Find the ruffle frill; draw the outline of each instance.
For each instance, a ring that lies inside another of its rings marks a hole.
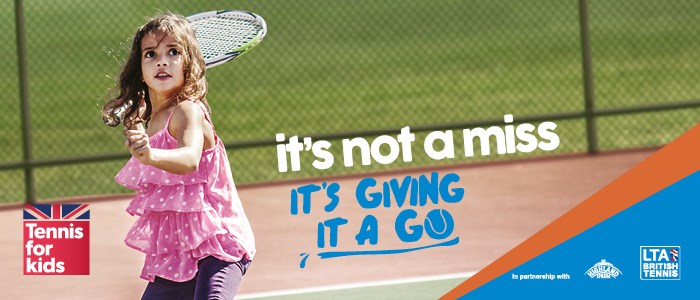
[[[142,271],[141,278],[152,281],[158,276],[169,280],[181,282],[192,279],[197,269],[197,261],[210,255],[226,261],[237,261],[245,256],[245,252],[235,239],[222,225],[215,216],[216,212],[212,210],[182,213],[169,211],[165,212],[149,212],[145,215],[140,217],[128,233],[124,243],[131,247],[146,254],[146,260]]]
[[[146,260],[142,271],[141,278],[152,281],[158,276],[169,280],[181,282],[192,279],[197,271],[197,261],[207,256],[213,256],[226,261],[238,261],[248,254],[231,232],[237,231],[224,223],[219,213],[226,214],[228,209],[223,210],[219,199],[209,191],[207,174],[220,174],[219,168],[228,168],[228,161],[224,162],[210,151],[205,151],[197,171],[183,175],[173,174],[141,163],[132,157],[115,177],[116,181],[127,188],[138,191],[126,209],[130,214],[140,216],[128,233],[124,242],[129,246],[146,254]],[[216,168],[216,170],[207,170],[207,168]],[[216,182],[216,176],[211,178]]]

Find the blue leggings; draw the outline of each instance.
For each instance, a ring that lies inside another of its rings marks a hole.
[[[141,299],[144,300],[159,300],[163,299],[182,300],[186,300],[223,299],[230,300],[234,299],[242,280],[243,276],[250,265],[250,261],[244,258],[240,261],[234,263],[223,261],[211,256],[209,256],[199,261],[198,266],[198,272],[194,279],[184,282],[174,282],[157,276],[153,282],[149,282]]]

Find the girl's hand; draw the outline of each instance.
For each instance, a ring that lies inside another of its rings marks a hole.
[[[142,125],[140,123],[136,125],[136,129],[128,130],[126,132],[126,139],[125,144],[129,150],[132,155],[136,158],[142,163],[148,165],[153,161],[153,153],[152,153],[149,141],[149,136],[145,132]]]

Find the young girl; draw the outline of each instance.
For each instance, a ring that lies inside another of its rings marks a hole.
[[[133,156],[114,178],[118,183],[139,192],[127,207],[127,212],[139,217],[128,233],[124,243],[147,254],[140,278],[150,281],[141,299],[233,299],[241,281],[255,253],[254,237],[234,184],[224,146],[215,133],[206,100],[207,87],[203,57],[189,22],[180,15],[165,13],[150,20],[136,32],[129,57],[119,77],[118,96],[105,104],[103,112],[108,112],[126,103],[130,103],[125,113],[126,145]],[[147,130],[138,130],[140,121],[147,123]]]

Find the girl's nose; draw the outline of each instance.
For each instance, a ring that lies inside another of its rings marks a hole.
[[[158,67],[163,66],[167,66],[168,64],[166,60],[162,59],[158,61],[157,64]]]

